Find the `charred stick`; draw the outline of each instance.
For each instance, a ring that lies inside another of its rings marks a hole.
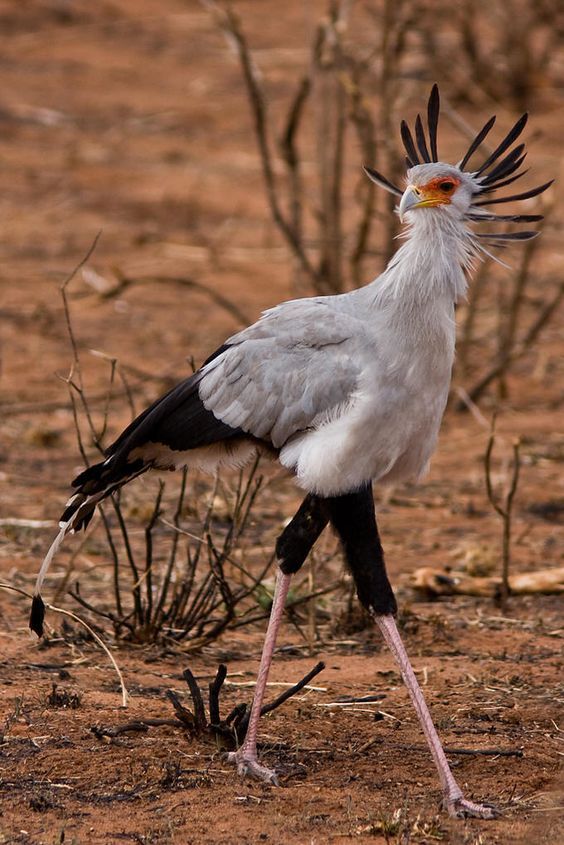
[[[445,747],[444,750],[447,754],[476,756],[489,756],[514,757],[523,758],[523,749],[498,749],[494,748],[482,749],[455,748],[451,747]]]
[[[107,727],[91,726],[90,730],[99,739],[106,737],[114,738],[124,733],[133,732],[147,732],[150,727],[157,727],[164,726],[179,727],[178,721],[174,719],[147,718],[143,720],[129,722],[125,724],[112,727]]]
[[[166,695],[174,707],[175,713],[177,717],[190,731],[194,731],[196,728],[196,721],[193,713],[182,705],[177,695],[172,690],[167,690]]]
[[[227,675],[227,668],[224,664],[220,664],[217,671],[215,679],[209,684],[209,707],[210,725],[220,725],[220,718],[219,694]]]
[[[206,728],[206,715],[202,695],[196,680],[193,674],[188,667],[183,673],[183,677],[189,688],[194,705],[194,712],[195,726],[197,730],[201,731]]]

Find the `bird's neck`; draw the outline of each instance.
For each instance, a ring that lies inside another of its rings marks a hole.
[[[404,243],[390,261],[384,273],[372,283],[375,296],[380,305],[398,306],[411,304],[419,306],[439,301],[455,303],[464,297],[467,288],[466,271],[470,269],[476,253],[471,234],[462,221],[454,221],[439,209],[424,209],[426,211],[411,215],[414,219],[408,227]]]

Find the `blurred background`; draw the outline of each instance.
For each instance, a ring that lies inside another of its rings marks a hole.
[[[439,81],[443,100],[439,153],[447,161],[456,161],[489,115],[498,114],[498,125],[483,149],[486,155],[524,109],[534,114],[526,133],[531,174],[523,189],[560,176],[563,78],[562,11],[558,2],[445,2],[286,3],[282,15],[275,3],[235,2],[231,18],[219,4],[191,2],[111,2],[92,5],[82,1],[34,0],[28,4],[2,3],[0,14],[3,35],[0,151],[3,180],[1,203],[2,404],[59,398],[65,389],[53,374],[69,366],[57,286],[101,231],[100,242],[72,287],[73,315],[80,344],[98,349],[152,379],[149,391],[162,389],[153,379],[177,378],[190,354],[198,361],[240,323],[256,318],[261,309],[289,296],[346,289],[374,278],[394,249],[397,226],[392,197],[369,185],[360,165],[374,165],[392,180],[401,180],[404,169],[398,122],[424,109],[431,83]],[[519,345],[561,285],[561,217],[557,185],[547,196],[520,205],[549,213],[540,240],[507,252],[510,272],[488,264],[479,270],[468,305],[461,308],[457,383],[469,392],[498,364],[503,372],[478,393],[508,395],[508,381],[519,371],[537,375],[527,386],[537,396],[555,377],[555,318],[549,317],[523,357]],[[89,360],[89,378],[106,378],[104,363]],[[257,109],[264,121],[262,158],[254,125]],[[511,367],[505,359],[517,352],[519,360]],[[265,166],[271,194],[265,191]]]
[[[506,481],[514,437],[523,439],[521,461],[538,467],[537,474],[521,475],[532,506],[558,520],[564,504],[555,474],[562,455],[562,329],[562,205],[559,201],[562,164],[563,16],[559,2],[515,0],[476,5],[470,2],[288,2],[283,9],[270,2],[106,2],[36,0],[24,5],[1,4],[3,86],[0,95],[1,239],[0,505],[8,518],[54,519],[82,454],[90,460],[141,407],[186,374],[234,331],[283,298],[345,290],[374,278],[395,250],[398,225],[392,197],[369,183],[361,169],[367,163],[401,184],[405,168],[398,123],[424,110],[432,82],[440,83],[442,102],[438,149],[443,160],[457,162],[486,118],[496,113],[498,122],[475,161],[493,149],[524,109],[532,113],[526,137],[530,172],[518,185],[521,191],[552,178],[558,181],[544,196],[519,203],[519,211],[546,213],[541,238],[503,251],[504,268],[487,258],[475,272],[468,301],[458,308],[459,340],[453,393],[438,461],[424,491],[445,483],[442,495],[456,513],[464,509],[448,485],[472,485],[468,495],[484,495],[482,464],[492,410],[500,409],[499,483]],[[260,512],[274,534],[295,500],[294,488],[276,475],[276,492]],[[3,552],[19,554],[31,566],[26,537],[8,536]],[[544,536],[535,552],[521,548],[524,566],[542,556]],[[473,472],[457,464],[461,447],[474,456]],[[76,267],[63,299],[59,287]],[[33,534],[39,551],[45,539]]]
[[[558,181],[545,195],[519,203],[519,211],[546,213],[541,238],[502,251],[508,268],[486,259],[475,272],[467,302],[460,305],[458,355],[443,445],[424,490],[433,498],[433,483],[454,515],[474,507],[470,499],[484,496],[483,461],[492,410],[500,409],[497,482],[507,483],[513,438],[523,439],[520,461],[536,466],[539,472],[522,476],[530,506],[559,520],[564,502],[557,480],[562,412],[562,204],[558,202],[562,167],[563,15],[559,2],[495,1],[477,6],[471,2],[288,2],[283,9],[270,2],[106,2],[36,0],[24,5],[1,4],[3,85],[0,95],[1,239],[0,505],[8,518],[54,519],[81,459],[91,460],[138,410],[198,365],[224,338],[284,298],[345,290],[374,278],[395,250],[398,227],[393,198],[366,180],[361,165],[370,164],[401,185],[405,167],[398,122],[424,110],[432,82],[440,83],[442,102],[438,149],[443,160],[457,162],[486,118],[496,113],[498,123],[474,161],[489,154],[524,109],[533,113],[525,134],[530,172],[518,185],[523,190],[552,178]],[[293,486],[275,473],[275,491],[259,508],[267,543],[297,499]],[[3,550],[32,568],[49,532],[44,530],[22,539],[11,526]],[[521,547],[522,565],[531,566],[544,555],[545,535],[534,548]],[[150,498],[139,518],[147,517],[155,495],[149,483],[137,495]],[[472,459],[465,468],[457,462],[461,447]]]
[[[144,406],[199,365],[225,338],[284,298],[346,290],[375,278],[397,247],[398,225],[393,198],[367,181],[361,165],[371,165],[400,185],[406,172],[398,124],[424,112],[432,83],[440,83],[439,156],[455,164],[489,116],[497,114],[497,124],[474,161],[484,160],[526,109],[531,115],[525,134],[530,172],[515,187],[517,192],[556,179],[549,192],[514,206],[517,212],[545,214],[541,237],[498,253],[508,268],[486,259],[474,272],[467,301],[458,307],[458,353],[450,402],[430,474],[419,484],[376,493],[383,539],[409,649],[429,664],[441,730],[451,727],[527,744],[527,759],[517,762],[496,759],[487,785],[485,764],[462,758],[480,789],[523,809],[547,794],[556,737],[558,605],[555,595],[541,595],[548,581],[528,586],[534,596],[513,596],[500,617],[499,578],[504,562],[511,576],[562,572],[562,541],[564,217],[562,195],[564,60],[564,8],[558,0],[370,0],[359,2],[237,0],[229,6],[192,0],[0,0],[0,565],[2,582],[29,592],[75,474]],[[277,535],[300,501],[297,489],[278,469],[262,465],[241,475],[144,477],[108,505],[87,536],[68,539],[49,575],[45,597],[81,613],[108,643],[159,644],[159,655],[209,646],[227,626],[232,629],[216,653],[252,674],[272,593],[272,549]],[[326,670],[331,684],[367,685],[366,655],[380,647],[361,616],[329,531],[297,580],[285,636],[294,643],[279,671],[298,676],[319,646],[347,660]],[[29,711],[16,706],[6,725],[40,733],[70,734],[80,752],[79,729],[44,713],[48,669],[30,663],[26,597],[4,595],[1,623],[7,684],[27,699]],[[115,693],[91,646],[52,613],[48,615],[50,660],[78,653],[72,676],[101,711],[114,705]],[[322,781],[335,787],[324,818],[345,830],[371,830],[374,764],[364,753],[365,770],[345,808],[340,772],[326,764]],[[433,817],[435,785],[424,753],[414,774],[412,757],[403,752],[378,760],[380,803],[397,814],[398,783],[410,783]],[[119,652],[142,705],[162,714],[162,677],[149,677],[143,651]],[[87,772],[82,755],[77,767],[96,796],[111,771],[120,790],[126,755],[109,745],[103,777],[97,755]],[[25,753],[9,748],[10,779],[22,776],[10,799],[31,826]],[[157,748],[148,737],[133,780],[145,784],[157,755],[177,760],[177,741],[171,732]],[[300,803],[275,811],[293,823],[297,842],[313,840],[320,830]],[[379,726],[402,749],[421,741],[409,721],[385,714]],[[66,747],[33,757],[48,779],[70,752]],[[384,655],[380,680],[390,697],[385,708],[401,714],[401,704]],[[353,717],[368,749],[375,714]],[[435,601],[437,592],[457,590],[442,574],[454,570],[460,595]],[[326,753],[333,754],[335,722],[327,723]],[[89,708],[72,723],[88,732]],[[112,823],[92,799],[98,824]],[[142,836],[157,821],[150,805]],[[497,409],[496,441],[490,440],[492,416]],[[476,702],[488,708],[488,717],[474,715]],[[315,768],[334,757],[310,759]],[[166,671],[178,674],[177,656]]]

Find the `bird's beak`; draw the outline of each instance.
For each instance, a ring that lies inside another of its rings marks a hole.
[[[405,214],[410,210],[423,204],[424,202],[420,193],[414,186],[409,185],[402,196],[399,206],[399,214],[400,220],[403,224],[405,218]]]

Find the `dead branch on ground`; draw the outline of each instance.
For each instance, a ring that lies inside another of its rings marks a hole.
[[[502,582],[501,577],[480,577],[472,576],[465,572],[446,570],[430,567],[422,567],[413,572],[408,581],[411,587],[427,596],[465,595],[490,598],[496,598],[500,593]],[[564,592],[564,567],[559,567],[512,575],[508,577],[509,590],[512,595],[538,594],[559,594]]]
[[[221,718],[219,697],[224,683],[227,677],[227,667],[223,664],[219,664],[215,679],[208,684],[208,704],[209,720],[206,714],[204,697],[195,677],[188,667],[182,674],[187,684],[192,702],[192,709],[186,708],[177,693],[167,689],[166,696],[173,706],[175,718],[149,719],[136,720],[122,725],[106,727],[92,725],[91,730],[97,738],[116,737],[124,733],[135,732],[147,732],[149,727],[171,726],[181,728],[189,733],[191,737],[203,737],[208,736],[220,742],[223,748],[237,748],[244,739],[248,726],[250,714],[250,705],[241,703],[232,708],[226,718]],[[274,711],[309,684],[311,680],[325,668],[325,663],[319,662],[298,682],[286,690],[272,701],[261,708],[261,716]]]

